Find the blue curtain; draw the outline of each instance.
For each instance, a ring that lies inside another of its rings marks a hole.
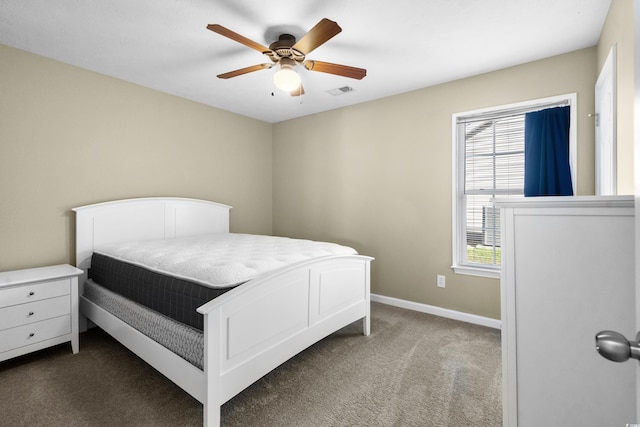
[[[524,196],[568,196],[573,195],[569,158],[569,144],[570,106],[551,108],[525,114],[525,163]]]

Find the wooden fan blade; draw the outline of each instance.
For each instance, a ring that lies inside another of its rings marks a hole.
[[[217,75],[217,77],[222,79],[226,79],[234,77],[248,73],[272,67],[272,64],[259,64],[243,68],[225,73]]]
[[[366,69],[331,63],[313,60],[304,61],[304,65],[308,70],[322,72],[360,80],[366,76]]]
[[[299,88],[296,89],[290,92],[290,95],[293,96],[299,96],[304,94],[305,92],[302,84],[301,82]]]
[[[270,49],[241,35],[218,24],[209,24],[206,28],[210,30],[233,40],[258,51],[265,54],[271,51]]]
[[[342,31],[341,27],[335,22],[328,19],[324,18],[303,36],[300,40],[296,42],[292,48],[306,55]]]

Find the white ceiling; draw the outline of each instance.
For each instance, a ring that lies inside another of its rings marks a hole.
[[[595,45],[598,40],[611,0],[250,0],[0,0],[0,43],[181,97],[268,122],[276,122],[376,99],[523,63]],[[289,32],[299,38],[323,18],[337,21],[343,31],[310,54],[307,58],[365,68],[368,74],[362,81],[299,69],[306,92],[303,97],[293,97],[273,87],[272,76],[276,69],[263,70],[226,80],[216,78],[217,74],[270,61],[260,53],[206,29],[207,24],[217,23],[267,47],[282,32]],[[346,86],[354,90],[335,97],[327,91]]]

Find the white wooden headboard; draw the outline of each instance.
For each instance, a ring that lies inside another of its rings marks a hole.
[[[170,239],[204,233],[229,232],[229,211],[231,207],[223,204],[202,200],[185,198],[157,197],[120,200],[78,207],[73,209],[76,214],[76,266],[86,272],[90,265],[93,249],[105,244],[137,240]]]

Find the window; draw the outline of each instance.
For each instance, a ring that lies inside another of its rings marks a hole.
[[[493,202],[496,198],[524,197],[524,141],[525,113],[563,105],[575,105],[576,98],[575,94],[556,97],[482,110],[456,114],[452,116],[453,136],[453,224],[453,270],[459,273],[499,278],[501,258],[500,214]],[[570,130],[570,148],[572,179],[575,184],[575,125]],[[571,108],[571,123],[575,123],[575,108]]]

